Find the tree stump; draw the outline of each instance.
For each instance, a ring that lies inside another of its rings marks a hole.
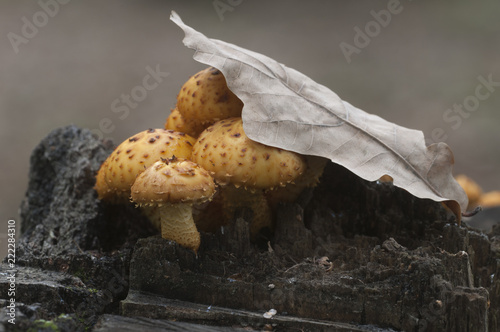
[[[7,322],[8,281],[6,273],[0,273],[0,302],[4,309],[0,320],[6,330],[40,328],[51,324],[62,331],[105,330],[132,327],[139,330],[160,326],[166,330],[189,329],[203,331],[224,331],[232,329],[375,331],[390,330],[421,331],[499,331],[500,286],[499,269],[500,227],[495,226],[487,233],[463,224],[459,227],[439,203],[418,199],[389,183],[366,182],[340,166],[329,163],[318,187],[305,192],[297,202],[279,205],[274,212],[276,225],[272,232],[264,232],[253,242],[247,229],[254,213],[243,210],[227,224],[213,232],[202,232],[202,243],[198,255],[162,238],[133,205],[111,206],[98,201],[93,187],[97,170],[112,149],[112,144],[97,140],[89,131],[70,126],[56,130],[47,136],[34,151],[31,160],[30,183],[21,211],[23,233],[17,244],[16,326]],[[1,271],[9,269],[4,261]]]

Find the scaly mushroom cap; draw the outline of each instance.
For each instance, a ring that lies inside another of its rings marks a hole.
[[[195,130],[187,125],[179,112],[177,108],[173,109],[172,109],[170,114],[166,120],[165,126],[164,126],[166,130],[172,130],[185,133],[194,132],[195,132]]]
[[[126,140],[119,145],[105,161],[101,166],[96,177],[96,183],[95,188],[98,194],[99,199],[115,203],[125,203],[129,201],[130,193],[130,189],[138,175],[147,167],[162,158],[170,158],[174,156],[181,158],[189,158],[196,139],[186,134],[170,130],[158,129],[150,129],[139,133]]]
[[[138,176],[131,189],[131,197],[133,201],[141,206],[150,206],[161,205],[165,203],[178,203],[199,204],[211,199],[215,192],[215,184],[213,179],[208,172],[193,162],[188,160],[175,157],[171,159],[157,161]]]
[[[231,183],[235,185],[253,189],[268,189],[284,185],[293,181],[303,172],[306,166],[302,157],[298,154],[258,143],[249,139],[244,132],[241,118],[230,118],[218,122],[206,129],[199,137],[193,148],[192,160],[210,172],[217,182],[223,184]]]
[[[213,66],[199,72],[190,78],[182,87],[177,97],[177,108],[187,125],[191,130],[186,133],[196,137],[206,128],[212,124],[222,119],[241,116],[243,106],[243,102],[227,87],[226,81],[222,73]]]

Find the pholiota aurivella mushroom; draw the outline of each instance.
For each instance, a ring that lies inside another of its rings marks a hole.
[[[195,139],[186,134],[170,130],[160,129],[148,129],[132,136],[121,143],[102,164],[97,174],[95,187],[99,199],[111,203],[123,204],[129,202],[130,194],[130,189],[138,175],[146,168],[161,158],[170,158],[175,155],[180,158],[190,158]]]
[[[264,192],[290,183],[302,174],[306,167],[303,157],[296,153],[269,146],[250,140],[243,130],[241,117],[220,120],[202,132],[193,148],[192,160],[210,172],[219,185],[223,208],[227,219],[232,219],[237,208],[248,207],[254,212],[254,217],[250,227],[250,233],[253,237],[264,227],[272,227],[272,212],[265,197]]]
[[[172,130],[180,132],[188,133],[192,133],[195,132],[195,129],[189,126],[179,112],[177,108],[173,108],[175,109],[172,109],[170,114],[167,118],[164,127],[167,130]]]
[[[131,189],[131,198],[144,212],[151,220],[153,224],[161,225],[161,233],[163,238],[175,241],[180,245],[197,253],[200,243],[200,235],[193,219],[192,208],[193,204],[199,204],[209,201],[215,193],[215,182],[208,172],[193,162],[185,159],[174,157],[170,159],[163,159],[154,163],[138,176]]]
[[[228,118],[241,116],[243,107],[243,103],[228,87],[224,76],[219,70],[213,67],[208,67],[189,78],[181,88],[178,94],[176,108],[180,115],[176,121],[178,122],[183,121],[183,125],[187,133],[195,138],[205,129],[217,121]],[[176,116],[174,110],[170,116]]]

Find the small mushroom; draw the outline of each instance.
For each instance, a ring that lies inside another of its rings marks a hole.
[[[243,102],[227,87],[226,81],[222,73],[217,68],[209,67],[192,76],[182,87],[177,97],[177,108],[183,119],[187,128],[189,129],[186,133],[196,138],[205,128],[218,121],[227,118],[241,116],[243,106]]]
[[[478,205],[479,205],[484,208],[488,208],[493,207],[500,206],[500,191],[496,190],[494,191],[490,191],[483,194],[479,197],[478,201]]]
[[[468,197],[469,201],[468,205],[467,210],[471,210],[476,207],[479,203],[480,198],[482,194],[482,190],[480,186],[473,180],[469,177],[463,174],[460,174],[455,177],[456,180],[464,190]]]
[[[172,109],[170,114],[167,119],[164,128],[167,130],[172,130],[185,133],[194,132],[195,130],[187,125],[182,116],[179,112],[177,108],[173,108],[175,109]]]
[[[306,166],[302,157],[298,154],[273,147],[267,146],[249,139],[243,131],[241,118],[230,118],[218,122],[206,129],[199,137],[193,148],[192,160],[210,172],[220,187],[222,203],[227,219],[232,219],[237,208],[244,207],[250,207],[254,214],[253,220],[250,226],[250,232],[253,238],[264,227],[272,227],[272,212],[264,195],[264,191],[288,184],[302,174]]]
[[[215,191],[215,182],[208,172],[196,164],[188,160],[174,157],[170,159],[163,159],[154,163],[138,176],[131,189],[131,198],[145,213],[151,220],[153,224],[161,225],[161,233],[163,238],[175,241],[180,245],[197,253],[200,243],[200,235],[193,220],[192,205],[202,203],[211,199]]]
[[[98,194],[99,199],[112,203],[128,203],[130,196],[130,189],[136,178],[143,170],[161,158],[170,158],[175,155],[180,158],[189,158],[196,139],[186,134],[170,130],[158,129],[149,129],[136,134],[121,143],[104,162],[101,166],[96,177],[96,183],[95,188]]]
[[[390,175],[384,174],[384,175],[380,177],[378,181],[381,183],[392,183],[394,181],[392,177]]]

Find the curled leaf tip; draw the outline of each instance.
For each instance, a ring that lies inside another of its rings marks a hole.
[[[470,211],[466,211],[462,213],[462,216],[465,217],[471,217],[476,215],[477,214],[482,211],[482,207],[481,206],[477,206],[474,210]]]

